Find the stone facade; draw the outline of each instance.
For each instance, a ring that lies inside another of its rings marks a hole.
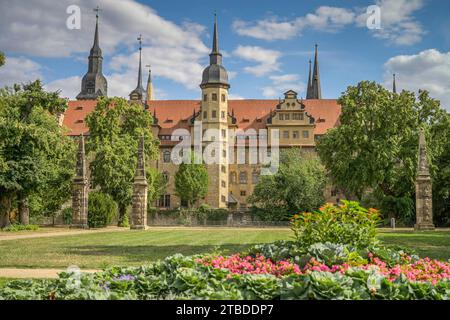
[[[432,183],[429,170],[426,147],[426,142],[424,130],[421,128],[419,141],[418,162],[416,184],[416,219],[415,230],[434,230],[432,206]]]
[[[80,135],[79,141],[79,145],[77,154],[76,175],[73,181],[72,202],[72,221],[71,228],[88,228],[88,201],[89,183],[87,174],[86,169],[85,148],[84,143],[84,136]]]
[[[134,180],[133,189],[132,206],[132,210],[130,220],[130,229],[145,229],[147,225],[147,195],[148,187],[146,178],[145,167],[144,140],[143,136],[139,141],[138,157],[138,161]]]

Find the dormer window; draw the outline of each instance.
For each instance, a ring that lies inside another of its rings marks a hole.
[[[83,107],[81,106],[77,106],[75,110],[83,110]]]
[[[80,119],[75,122],[77,123],[82,123],[85,121],[81,119]]]

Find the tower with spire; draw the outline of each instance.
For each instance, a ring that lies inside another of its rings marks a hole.
[[[152,80],[152,75],[151,66],[149,65],[145,66],[149,68],[149,71],[147,83],[146,96],[146,100],[149,101],[154,100],[154,96]]]
[[[88,58],[89,63],[88,66],[88,71],[85,75],[82,80],[81,88],[81,92],[76,96],[77,100],[94,100],[102,96],[107,96],[107,81],[102,72],[102,61],[103,63],[102,51],[99,44],[99,27],[98,29],[99,13],[100,9],[98,7],[94,10],[96,13],[96,23],[94,39],[94,43],[90,51],[90,54]]]
[[[137,39],[139,42],[139,65],[138,74],[137,87],[131,92],[129,96],[131,101],[143,101],[145,98],[145,91],[142,85],[142,35],[140,35]]]
[[[203,137],[205,151],[210,157],[214,159],[214,163],[207,166],[209,177],[211,177],[206,198],[206,202],[212,206],[219,208],[227,207],[228,195],[228,135],[228,90],[230,87],[228,80],[228,74],[222,63],[222,55],[219,49],[219,41],[217,15],[215,14],[212,49],[210,56],[210,64],[204,69],[200,86],[202,90],[202,97],[200,119],[202,122],[202,128],[208,132],[215,132],[215,137],[211,136]]]
[[[311,60],[310,62],[309,77],[307,91],[307,99],[322,99],[321,90],[320,75],[318,57],[318,46],[316,43],[315,47],[315,51],[314,64],[313,72],[311,74]]]

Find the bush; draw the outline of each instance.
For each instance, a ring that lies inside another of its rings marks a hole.
[[[38,225],[28,224],[30,225],[14,224],[9,225],[9,226],[2,229],[0,230],[8,232],[25,231],[35,231],[39,229],[39,227]]]
[[[102,228],[107,226],[118,213],[118,209],[117,205],[111,196],[96,191],[89,194],[88,215],[88,223],[90,228]]]
[[[63,223],[66,225],[70,225],[72,222],[72,208],[70,207],[68,207],[62,210]]]
[[[348,245],[358,249],[362,249],[378,243],[376,236],[376,226],[380,221],[379,212],[374,209],[366,209],[360,206],[357,202],[347,201],[342,201],[342,204],[336,206],[328,204],[323,207],[319,211],[309,212],[305,212],[295,215],[292,220],[291,228],[293,231],[297,242],[301,247],[306,248],[316,243],[324,243],[328,242],[338,244]]]

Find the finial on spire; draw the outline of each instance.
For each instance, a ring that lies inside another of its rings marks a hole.
[[[99,12],[103,10],[101,9],[100,8],[97,4],[97,7],[92,10],[95,12],[96,12],[96,18],[98,21],[99,16]]]

